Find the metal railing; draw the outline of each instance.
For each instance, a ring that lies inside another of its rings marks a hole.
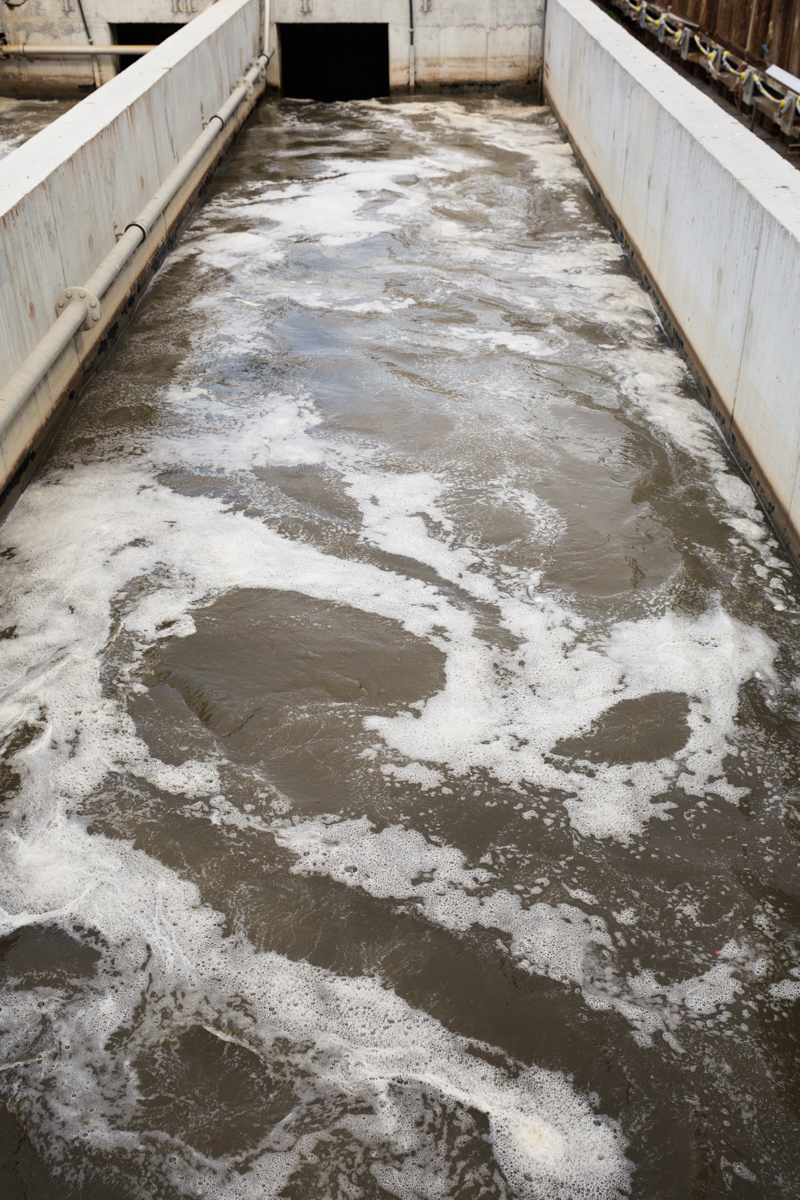
[[[713,82],[722,82],[738,95],[743,103],[753,109],[751,127],[759,110],[774,121],[786,136],[792,135],[800,108],[800,95],[752,64],[743,56],[722,45],[694,23],[645,0],[604,0],[641,27],[655,35],[659,43],[664,44],[679,52],[682,61],[698,64],[706,71]]]

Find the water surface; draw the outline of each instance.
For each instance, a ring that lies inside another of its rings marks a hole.
[[[14,98],[0,97],[0,159],[2,159],[71,108],[77,101],[73,99],[69,100],[42,100],[26,98]]]
[[[1,529],[3,778],[0,896],[2,1166],[5,1195],[33,1197],[337,1197],[580,1198],[795,1197],[798,1193],[798,956],[798,585],[595,206],[549,113],[509,103],[429,101],[387,104],[262,104],[215,189],[147,294],[134,323],[60,435],[49,462]]]

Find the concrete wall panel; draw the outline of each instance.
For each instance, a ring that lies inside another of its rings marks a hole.
[[[116,233],[134,220],[203,130],[203,121],[219,109],[260,49],[262,20],[260,0],[221,0],[146,57],[80,103],[0,163],[0,307],[5,319],[0,325],[0,390],[55,322],[57,295],[66,287],[85,283],[116,243]],[[244,104],[181,188],[156,227],[137,250],[102,301],[103,319],[95,330],[77,335],[11,426],[4,426],[0,442],[0,493],[25,454],[36,447],[57,408],[108,351],[114,331],[129,318],[134,299],[152,273],[171,230],[192,201],[222,149],[229,142],[250,106]]]
[[[37,95],[89,91],[95,88],[95,74],[92,59],[16,58],[0,59],[0,92]],[[0,29],[4,23],[9,42],[13,43],[86,45],[87,41],[85,29],[76,5],[65,13],[63,0],[26,0],[12,7],[0,5]],[[178,7],[163,0],[81,0],[93,43],[103,45],[115,42],[110,26],[122,23],[182,24],[189,21],[212,4],[215,0],[181,0],[181,6],[188,11],[172,11]],[[97,61],[100,81],[105,84],[116,74],[115,59],[101,56]]]
[[[696,371],[723,430],[795,557],[800,550],[800,336],[800,178],[797,171],[588,0],[548,0],[544,67],[546,92],[608,211],[619,227],[637,268]]]
[[[541,34],[544,0],[434,0],[430,9],[424,9],[419,0],[414,0],[416,82],[422,87],[462,83],[524,83],[537,76],[541,67]],[[299,0],[271,0],[269,48],[278,49],[277,24],[312,22],[388,22],[390,27],[390,87],[407,87],[409,79],[409,0],[306,0],[305,10]],[[277,53],[268,70],[268,83],[280,87],[280,61]]]
[[[487,60],[486,75],[491,80],[512,80],[527,79],[529,72],[529,30],[525,25],[509,26],[499,25],[487,33]]]
[[[0,278],[0,309],[8,313],[32,305],[36,316],[12,324],[13,345],[0,357],[0,377],[8,378],[52,324],[56,297],[65,286],[85,280],[116,242],[115,228],[126,228],[202,130],[203,118],[212,114],[230,94],[232,81],[242,73],[244,63],[259,51],[259,0],[222,0],[209,12],[57,120],[0,163],[0,239],[7,250],[12,270]]]

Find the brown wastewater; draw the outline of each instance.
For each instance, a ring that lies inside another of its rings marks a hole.
[[[798,582],[599,211],[550,112],[507,101],[434,99],[417,102],[263,102],[105,367],[88,386],[35,481],[0,528],[0,1185],[4,1198],[294,1200],[610,1200],[792,1199],[800,1194],[800,782],[800,594]]]
[[[0,160],[73,107],[75,100],[43,100],[23,98],[0,97]]]

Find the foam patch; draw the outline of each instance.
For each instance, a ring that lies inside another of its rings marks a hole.
[[[476,1187],[534,1197],[618,1197],[630,1180],[622,1127],[597,1113],[565,1076],[458,1036],[372,978],[348,978],[274,953],[258,953],[244,935],[222,932],[230,916],[204,906],[196,889],[140,850],[90,831],[92,814],[119,791],[135,806],[140,790],[154,789],[181,819],[212,821],[290,851],[295,875],[324,876],[365,902],[395,899],[462,938],[499,934],[519,969],[549,977],[650,1046],[657,1033],[679,1057],[682,1021],[721,1023],[766,969],[763,949],[733,927],[714,962],[621,966],[627,938],[643,940],[655,921],[639,898],[621,891],[604,911],[601,880],[575,879],[547,903],[364,802],[344,819],[290,820],[292,796],[277,798],[268,814],[229,802],[240,782],[225,740],[200,726],[191,749],[173,748],[163,761],[143,740],[127,701],[148,691],[142,679],[158,642],[192,637],[200,611],[245,588],[300,595],[391,621],[444,656],[444,685],[391,711],[361,701],[347,748],[372,797],[413,804],[468,803],[482,787],[505,788],[517,836],[537,845],[556,820],[571,855],[599,851],[626,862],[656,822],[717,798],[735,816],[749,779],[729,766],[739,749],[742,686],[754,680],[769,702],[779,688],[777,643],[712,586],[681,591],[681,549],[664,550],[664,575],[606,594],[554,582],[553,555],[571,551],[578,503],[603,507],[560,478],[566,440],[580,480],[616,486],[607,519],[619,528],[650,512],[645,542],[658,541],[663,463],[707,489],[709,542],[697,548],[710,577],[727,550],[719,529],[736,540],[736,568],[753,574],[775,609],[791,605],[782,566],[751,493],[730,469],[711,417],[694,397],[685,370],[657,332],[652,308],[584,201],[585,184],[554,123],[535,109],[430,103],[349,106],[332,149],[329,122],[308,106],[285,108],[266,174],[233,185],[210,201],[164,269],[184,281],[191,335],[163,387],[143,372],[128,392],[118,376],[100,376],[88,398],[104,419],[87,432],[67,427],[62,445],[3,525],[4,626],[0,642],[0,728],[12,778],[0,852],[0,933],[29,938],[58,929],[65,956],[84,948],[70,986],[6,986],[2,1086],[41,1154],[71,1166],[81,1139],[141,1181],[143,1195],[169,1185],[182,1195],[281,1195],[290,1183],[309,1194],[338,1195],[332,1130],[352,1157],[356,1192],[376,1187],[398,1197],[458,1195],[457,1170],[474,1163]],[[200,1133],[212,1100],[191,1121],[158,1095],[182,1096],[195,1044],[234,1095],[250,1097],[218,1151]],[[621,705],[680,715],[664,754],[628,741],[605,755],[599,733]],[[287,482],[334,495],[338,514],[291,506]],[[112,377],[124,412],[142,400],[148,419],[114,426]],[[769,983],[771,1002],[790,1003],[798,994],[793,974]],[[587,552],[601,560],[605,532],[590,510]],[[163,345],[144,339],[138,354],[159,358]],[[682,905],[698,939],[698,903]],[[260,797],[267,784],[257,771],[246,785]]]
[[[46,1097],[29,1123],[30,1137],[65,1149],[90,1126],[95,1153],[116,1155],[124,1161],[137,1144],[139,1179],[154,1164],[175,1187],[204,1190],[212,1180],[216,1196],[278,1195],[296,1173],[315,1161],[331,1119],[370,1154],[372,1174],[392,1196],[415,1195],[424,1178],[425,1196],[451,1195],[447,1157],[437,1145],[437,1119],[420,1124],[418,1116],[428,1103],[461,1122],[464,1138],[470,1139],[470,1113],[481,1113],[488,1124],[494,1157],[518,1196],[614,1197],[627,1183],[628,1169],[617,1127],[595,1115],[560,1074],[512,1064],[496,1067],[473,1055],[471,1043],[445,1031],[435,1020],[410,1007],[375,980],[345,979],[274,954],[256,954],[239,938],[222,936],[219,916],[200,903],[197,891],[147,856],[52,815],[21,836],[3,838],[0,935],[56,921],[65,930],[90,930],[103,951],[97,975],[67,995],[51,991],[42,1005],[32,991],[5,992],[3,1061],[17,1061],[34,1089],[46,1084]],[[166,1159],[157,1139],[150,1150],[136,1135],[144,1079],[130,1064],[154,1046],[193,1029],[204,1029],[222,1042],[243,1047],[267,1077],[279,1058],[285,1087],[294,1093],[284,1115],[265,1129],[244,1156],[210,1157],[175,1133],[166,1136]],[[95,1045],[120,1046],[98,1059]]]

